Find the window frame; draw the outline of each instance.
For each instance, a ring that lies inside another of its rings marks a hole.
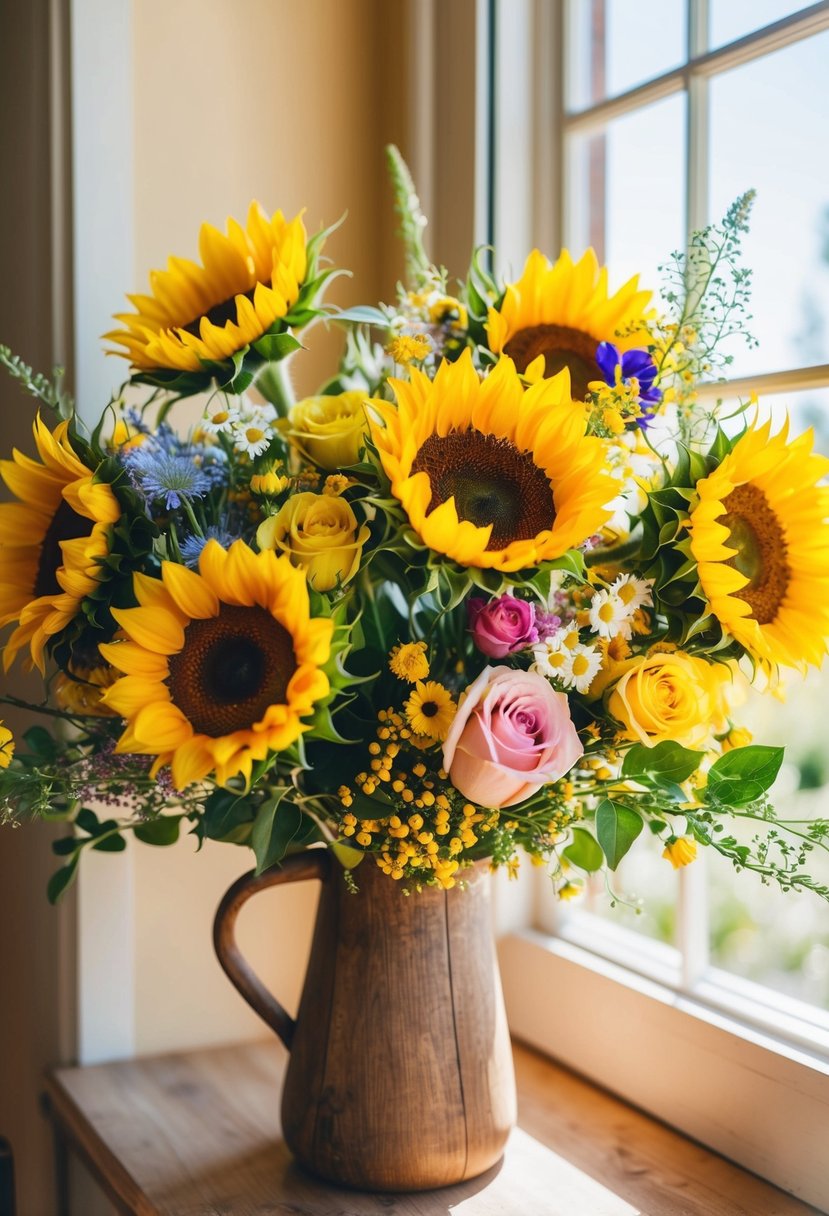
[[[545,874],[537,869],[522,875],[519,884],[498,884],[497,915],[503,983],[512,1033],[644,1109],[810,1203],[829,1209],[829,1185],[821,1159],[820,1128],[829,1126],[829,1015],[709,966],[705,861],[679,872],[678,951],[588,916],[556,915]],[[567,145],[573,134],[601,130],[608,121],[680,92],[687,92],[685,221],[688,232],[707,224],[708,89],[712,76],[829,29],[829,2],[824,0],[712,51],[707,48],[708,0],[688,0],[687,62],[623,93],[575,110],[566,107],[570,36],[567,25],[568,0],[490,0],[494,105],[488,143],[494,148],[492,215],[486,234],[498,251],[499,271],[515,273],[533,244],[553,253],[566,244],[568,200]],[[702,398],[795,391],[829,386],[829,363],[773,371],[701,386]],[[633,1023],[646,1033],[623,1033]]]

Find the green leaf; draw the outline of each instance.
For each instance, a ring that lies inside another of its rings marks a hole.
[[[563,854],[572,864],[585,871],[592,872],[600,869],[603,865],[604,857],[602,849],[590,832],[585,829],[574,827],[572,831],[573,841],[563,850]]]
[[[57,751],[57,743],[47,729],[41,726],[32,726],[23,733],[23,738],[31,752],[40,758],[53,759]]]
[[[134,829],[134,836],[144,843],[157,846],[167,846],[175,843],[179,836],[181,816],[175,815],[159,815],[158,817],[139,824]]]
[[[672,741],[664,741],[651,748],[640,744],[635,745],[625,754],[621,771],[622,778],[635,778],[643,776],[653,776],[662,778],[670,782],[682,782],[698,769],[704,753],[685,748]]]
[[[260,873],[281,861],[285,855],[291,842],[301,829],[303,822],[302,812],[294,803],[289,802],[283,806],[279,805],[290,790],[286,788],[278,791],[260,807],[254,822],[251,837],[251,844],[256,857],[256,874]]]
[[[69,863],[57,871],[50,879],[47,886],[47,896],[50,903],[55,904],[59,898],[72,882],[76,873],[80,854],[76,853]]]
[[[342,841],[334,841],[328,846],[344,869],[350,870],[353,869],[363,861],[366,855],[364,851],[358,849]]]
[[[358,305],[344,310],[340,310],[332,314],[331,319],[336,322],[348,322],[360,324],[367,324],[384,328],[389,328],[389,320],[381,310],[371,306]]]
[[[784,748],[752,745],[727,752],[716,761],[709,771],[705,795],[706,799],[728,805],[740,806],[756,800],[769,790],[779,772],[784,756]]]
[[[59,856],[65,856],[74,853],[80,847],[80,843],[74,835],[71,835],[58,838],[52,842],[52,849],[55,854]]]
[[[253,349],[264,359],[270,362],[278,362],[297,350],[301,349],[302,345],[296,337],[289,333],[279,333],[277,334],[266,334],[253,344]]]
[[[596,811],[595,820],[597,837],[611,870],[615,870],[642,830],[644,821],[637,812],[626,806],[605,798],[599,805]]]
[[[116,852],[120,852],[126,849],[127,843],[123,836],[119,834],[113,834],[115,835],[103,837],[91,846],[95,851]],[[101,826],[108,830],[116,826],[114,821],[109,821]]]
[[[208,798],[205,811],[200,824],[204,837],[220,841],[244,845],[250,842],[252,825],[255,817],[253,809],[249,801],[230,791],[220,789]]]
[[[98,835],[101,829],[101,825],[95,812],[88,808],[81,808],[78,812],[75,818],[75,823],[85,832],[93,836]]]

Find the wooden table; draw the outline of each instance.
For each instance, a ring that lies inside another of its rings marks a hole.
[[[479,1179],[452,1188],[419,1194],[375,1195],[339,1190],[305,1176],[295,1165],[280,1138],[278,1096],[287,1055],[276,1041],[56,1071],[46,1079],[49,1104],[59,1138],[81,1156],[119,1210],[139,1216],[360,1216],[637,1216],[799,1216],[816,1211],[711,1153],[526,1048],[515,1046],[520,1126],[512,1135],[503,1163]]]

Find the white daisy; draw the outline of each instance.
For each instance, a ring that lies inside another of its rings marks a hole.
[[[244,452],[252,459],[262,454],[268,447],[274,434],[267,426],[247,425],[236,429],[233,434],[235,450]]]
[[[590,603],[589,614],[590,629],[600,637],[608,640],[619,635],[628,640],[632,634],[632,624],[631,619],[634,611],[613,589],[596,591]]]
[[[534,663],[532,665],[532,670],[550,679],[562,679],[569,666],[570,658],[570,651],[563,643],[567,630],[559,630],[547,639],[533,646]]]
[[[569,652],[569,661],[565,677],[568,687],[573,687],[578,693],[586,693],[601,666],[602,660],[602,654],[596,647],[580,645]]]
[[[620,574],[612,584],[611,591],[615,593],[629,609],[631,614],[637,609],[643,606],[649,606],[653,604],[652,591],[653,580],[647,580],[639,578],[631,574]]]
[[[230,402],[208,408],[201,423],[201,429],[213,435],[230,432],[239,421],[240,416],[238,410]]]

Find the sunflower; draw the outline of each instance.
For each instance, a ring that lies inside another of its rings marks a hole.
[[[605,379],[596,358],[598,343],[612,340],[621,351],[646,347],[650,339],[642,327],[651,293],[638,289],[638,276],[633,277],[612,296],[608,294],[607,268],[600,268],[594,250],[588,249],[576,264],[565,249],[554,265],[538,250],[531,251],[518,282],[508,284],[500,309],[490,308],[486,327],[492,352],[509,354],[522,374],[539,356],[544,356],[545,374],[550,377],[565,367],[569,368],[574,399],[584,400],[590,382]]]
[[[167,270],[150,272],[151,295],[128,295],[137,312],[115,315],[127,328],[109,332],[104,336],[126,349],[112,352],[128,359],[138,371],[163,368],[194,372],[203,371],[203,361],[222,362],[266,333],[276,321],[285,316],[297,299],[307,271],[306,234],[300,214],[288,222],[279,210],[270,219],[256,201],[250,204],[246,228],[229,218],[226,236],[210,224],[202,224],[198,241],[202,265],[183,258],[169,257]]]
[[[174,785],[180,790],[214,772],[219,785],[240,774],[249,781],[253,763],[290,746],[309,725],[300,722],[329,691],[329,681],[319,666],[328,660],[333,627],[331,619],[311,619],[305,574],[271,551],[256,554],[241,540],[234,542],[227,551],[212,539],[202,549],[198,573],[172,562],[163,562],[161,580],[135,574],[134,588],[140,607],[112,612],[129,640],[100,646],[103,656],[125,674],[101,699],[128,722],[116,750],[156,756],[153,772],[170,763]]]
[[[746,430],[713,473],[696,484],[699,500],[689,517],[690,549],[698,565],[699,581],[713,616],[765,668],[778,664],[800,667],[821,664],[829,638],[829,549],[824,538],[829,511],[829,487],[817,484],[829,471],[829,460],[812,453],[813,436],[810,430],[787,444],[788,423],[773,437],[770,422]]]
[[[605,506],[616,494],[615,482],[605,475],[603,441],[585,435],[586,422],[583,412],[572,409],[567,372],[537,382],[526,391],[511,359],[503,356],[483,382],[479,379],[467,349],[456,363],[443,362],[433,382],[414,369],[408,382],[392,380],[398,405],[374,402],[370,410],[384,425],[372,420],[372,435],[393,492],[407,513],[411,526],[427,546],[463,565],[517,571],[557,557],[594,534],[609,516]]]
[[[29,647],[32,660],[43,673],[45,669],[44,649],[48,641],[68,626],[80,611],[81,603],[96,587],[101,574],[100,562],[109,552],[109,526],[119,519],[122,510],[109,484],[95,482],[93,473],[77,456],[70,442],[67,422],[60,423],[52,434],[38,415],[33,428],[40,463],[15,450],[11,460],[0,461],[0,475],[19,502],[0,504],[0,554],[4,576],[0,585],[0,628],[14,621],[19,622],[4,650],[4,665],[7,670],[20,649]]]

